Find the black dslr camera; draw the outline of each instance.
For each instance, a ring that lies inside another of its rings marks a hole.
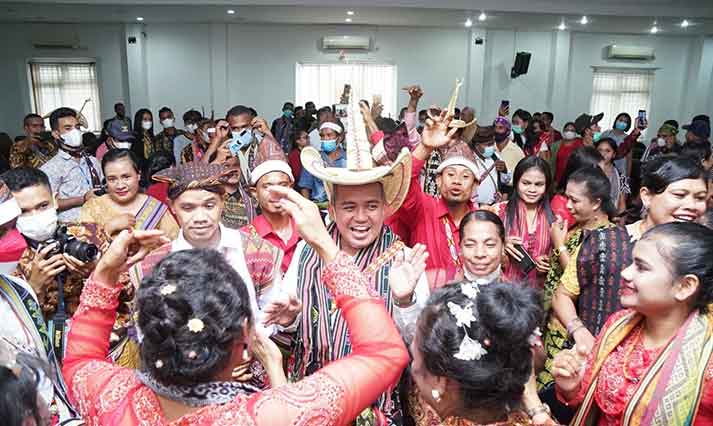
[[[69,234],[66,226],[59,226],[52,239],[46,241],[47,245],[56,243],[57,245],[48,256],[49,257],[59,254],[67,254],[83,262],[93,262],[97,257],[99,251],[96,245],[79,240],[73,235]]]

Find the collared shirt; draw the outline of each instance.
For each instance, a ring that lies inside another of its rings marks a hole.
[[[99,179],[103,178],[101,166],[96,158],[92,156],[83,156],[79,158],[72,157],[69,153],[60,149],[55,156],[40,168],[49,178],[52,191],[58,194],[58,199],[64,199],[83,196],[87,192],[94,187],[92,180],[92,173],[87,163],[87,159],[90,161]],[[60,222],[75,222],[79,220],[81,207],[76,207],[58,213],[58,218]]]
[[[296,225],[293,219],[290,218],[290,226],[292,230],[292,234],[289,240],[286,242],[274,231],[272,226],[265,217],[264,215],[259,215],[253,220],[251,224],[259,236],[279,248],[283,251],[283,256],[281,265],[281,269],[283,273],[287,272],[289,266],[300,238]],[[250,232],[250,226],[243,227],[243,231]]]
[[[475,158],[480,174],[477,178],[481,180],[476,191],[471,200],[480,204],[491,205],[498,201],[496,196],[498,192],[500,183],[504,185],[511,183],[512,177],[510,170],[504,173],[499,173],[494,166],[495,158],[482,158],[476,153]]]
[[[256,325],[259,330],[262,326],[262,321],[263,315],[258,306],[266,306],[275,294],[267,294],[262,297],[259,305],[256,295],[254,284],[251,276],[248,270],[243,248],[242,243],[242,238],[239,230],[231,229],[219,224],[221,236],[219,243],[214,249],[222,253],[225,257],[227,261],[241,277],[245,284],[250,298],[252,312],[255,313]],[[177,238],[171,245],[171,252],[193,249],[194,248],[185,238],[182,229]],[[278,292],[281,285],[280,274],[276,274],[273,288]],[[272,334],[274,327],[267,328],[268,335]]]
[[[327,201],[328,197],[322,180],[315,177],[304,168],[300,177],[298,185],[300,188],[309,189],[310,191],[310,199],[318,203],[322,203]],[[340,156],[335,160],[331,160],[325,152],[320,151],[321,157],[328,167],[342,168],[346,167],[346,154],[343,149],[339,148]]]
[[[186,146],[190,146],[192,142],[185,134],[177,135],[173,140],[173,154],[177,165],[182,163],[182,158],[181,154]]]
[[[459,230],[449,212],[445,201],[439,197],[435,197],[425,194],[418,183],[418,179],[425,162],[413,157],[411,184],[405,200],[400,209],[391,217],[389,221],[397,221],[400,226],[406,229],[410,236],[410,245],[420,243],[425,245],[429,255],[425,269],[443,271],[448,282],[453,279],[459,267],[454,260],[451,249],[455,250],[459,256],[460,235]],[[468,209],[472,211],[478,208],[469,200]],[[442,284],[440,279],[437,283],[431,282],[432,287],[436,284]],[[449,244],[449,233],[452,239]]]

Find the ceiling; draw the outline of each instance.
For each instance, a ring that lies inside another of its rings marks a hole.
[[[191,0],[145,0],[141,1],[83,0],[70,1],[52,0],[15,1],[0,0],[0,22],[123,23],[137,23],[136,17],[143,17],[143,23],[261,23],[311,25],[317,24],[334,25],[399,26],[463,28],[468,17],[472,19],[474,28],[540,31],[554,30],[563,22],[572,31],[648,34],[654,22],[662,35],[713,35],[713,0],[600,0],[596,2],[588,0],[489,0],[476,1],[456,0],[398,0],[389,2],[376,0],[347,1],[339,0],[262,0],[207,1]],[[582,25],[579,21],[585,13],[590,23]],[[684,18],[692,24],[686,28],[679,26]],[[484,11],[488,18],[479,22],[478,15]],[[227,14],[228,9],[235,10],[234,14]],[[354,15],[347,15],[348,10],[354,11]]]

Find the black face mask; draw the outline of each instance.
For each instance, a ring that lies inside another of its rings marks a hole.
[[[501,133],[495,132],[494,134],[494,138],[496,142],[496,143],[500,143],[506,140],[508,136],[508,133]]]

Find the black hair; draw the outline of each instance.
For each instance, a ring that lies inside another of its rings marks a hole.
[[[56,109],[50,114],[50,126],[52,130],[59,130],[59,122],[60,118],[73,117],[77,120],[77,113],[73,109],[65,107],[60,108]]]
[[[710,142],[703,140],[697,140],[695,141],[689,141],[684,144],[681,149],[680,154],[682,156],[687,156],[698,160],[702,162],[710,159],[712,152]]]
[[[545,116],[549,118],[552,123],[554,120],[554,116],[552,112],[551,112],[546,111],[541,113],[542,117],[546,117]]]
[[[291,102],[285,102],[283,105],[283,112],[286,109],[291,109],[288,107],[292,107],[293,111],[295,107],[293,103]]]
[[[563,131],[569,126],[575,127],[575,134],[576,132],[576,128],[575,123],[570,121],[571,122],[566,122],[563,127]]]
[[[422,115],[426,115],[424,116],[428,117],[428,111],[427,109],[423,109],[418,112],[418,115],[419,119]]]
[[[517,116],[518,117],[522,120],[528,122],[528,123],[532,120],[532,116],[528,111],[521,109],[517,109],[513,114],[513,118]]]
[[[614,158],[612,158],[612,163],[615,159],[616,155],[618,147],[618,146],[615,140],[611,138],[607,137],[599,139],[594,145],[596,149],[597,148],[602,144],[608,144],[613,151],[614,153]]]
[[[191,109],[183,114],[182,118],[185,124],[185,122],[197,123],[203,118],[201,113],[196,110]]]
[[[119,106],[124,106],[124,104],[122,102],[118,102],[114,104],[114,109],[115,109]]]
[[[172,114],[173,116],[173,112],[169,107],[165,106],[161,108],[158,113],[159,116],[159,118],[162,113],[166,113],[167,112]]]
[[[133,130],[136,140],[141,140],[143,134],[145,130],[142,128],[143,115],[147,113],[152,116],[151,117],[153,121],[153,115],[151,111],[147,108],[143,108],[138,110],[134,116],[134,128]],[[153,127],[147,131],[152,140],[154,135],[153,132]]]
[[[694,299],[693,308],[704,314],[708,312],[708,305],[713,302],[713,262],[709,262],[713,254],[713,230],[697,223],[689,222],[672,222],[658,225],[645,232],[640,240],[649,240],[663,238],[669,241],[657,243],[657,249],[661,256],[669,262],[669,269],[676,279],[690,274],[697,276],[699,280],[699,287]]]
[[[461,242],[464,238],[466,226],[471,222],[487,222],[495,225],[498,234],[504,245],[505,241],[505,228],[502,221],[498,215],[488,210],[476,210],[470,212],[464,216],[460,223],[459,230],[461,237]]]
[[[564,172],[558,184],[558,192],[564,192],[569,178],[574,172],[581,168],[598,166],[603,159],[600,153],[593,146],[584,146],[574,150],[568,159]]]
[[[518,209],[521,199],[518,190],[518,184],[523,175],[528,171],[532,169],[536,169],[544,174],[546,183],[545,188],[545,192],[540,202],[542,206],[549,224],[554,223],[554,216],[550,204],[550,197],[552,193],[553,179],[548,162],[537,156],[529,156],[518,162],[513,173],[513,192],[506,206],[506,228],[517,227],[518,220],[517,219]],[[518,230],[521,232],[530,232],[526,230]]]
[[[613,125],[614,128],[616,128],[616,122],[622,117],[627,118],[628,120],[628,125],[626,129],[624,129],[625,133],[629,131],[633,123],[632,118],[629,113],[623,112],[618,114],[615,118]]]
[[[26,167],[21,167],[12,169],[3,174],[2,179],[7,185],[11,192],[19,192],[26,188],[36,186],[45,186],[50,192],[52,191],[50,182],[47,174],[38,168]]]
[[[38,401],[38,386],[42,380],[50,380],[45,376],[49,373],[46,364],[38,358],[25,355],[21,353],[17,355],[17,365],[19,369],[19,374],[5,366],[0,366],[0,417],[6,426],[24,426],[26,418],[32,418],[36,425],[44,425]],[[48,404],[52,401],[43,401]]]
[[[418,321],[417,347],[422,357],[424,366],[430,374],[447,378],[458,383],[461,393],[461,407],[491,409],[500,411],[508,406],[513,407],[519,403],[532,370],[532,352],[528,340],[542,320],[541,296],[536,290],[517,284],[495,282],[481,287],[475,302],[464,294],[459,283],[444,286],[432,294]],[[466,361],[454,357],[466,335],[481,344],[487,353],[477,360]],[[467,327],[459,327],[449,307],[451,303],[464,307],[469,303],[475,303],[472,308],[477,319]]]
[[[376,121],[375,119],[376,126],[386,134],[389,135],[395,132],[397,127],[398,127],[398,123],[394,120],[390,118],[386,117],[377,117]]]
[[[688,156],[670,155],[663,155],[655,158],[645,163],[643,169],[641,187],[646,187],[648,191],[654,194],[661,194],[673,183],[687,179],[700,179],[707,183],[707,175],[699,160]]]
[[[258,116],[258,112],[254,108],[250,107],[248,108],[252,117],[256,117]]]
[[[26,115],[23,120],[23,126],[28,126],[29,124],[29,120],[33,119],[38,118],[42,120],[43,119],[42,116],[39,115],[35,113],[30,113]]]
[[[135,153],[128,149],[121,149],[115,148],[107,151],[103,157],[101,163],[102,171],[106,176],[106,171],[105,171],[107,164],[118,161],[122,159],[128,159],[131,163],[133,168],[136,172],[140,174],[141,170],[139,166],[139,160]]]
[[[601,210],[606,213],[609,219],[611,219],[618,214],[613,201],[611,198],[611,184],[609,179],[600,167],[587,167],[581,168],[573,173],[569,178],[569,182],[583,184],[586,189],[589,200],[593,202],[599,200],[601,204]]]
[[[296,128],[298,129],[293,129],[293,130],[290,134],[290,145],[293,149],[297,149],[297,140],[299,136],[303,133],[307,134],[309,140],[309,132],[306,130],[302,128]]]
[[[98,148],[103,142],[100,137],[99,139],[93,132],[86,132],[82,134],[82,145],[84,148],[86,153],[88,153],[93,156],[96,156],[96,152]]]
[[[243,105],[237,105],[228,110],[226,114],[226,119],[233,116],[238,116],[246,114],[248,115],[252,115],[251,109]]]
[[[151,274],[143,279],[137,293],[138,326],[144,336],[140,348],[142,364],[155,379],[164,384],[187,385],[211,381],[215,373],[225,368],[230,360],[236,342],[247,337],[243,335],[243,323],[251,325],[253,316],[246,284],[240,276],[221,254],[214,250],[192,249],[172,253],[159,262]],[[202,328],[199,332],[189,331],[188,322],[193,319],[202,320]],[[176,288],[170,293],[165,290],[170,285]]]
[[[144,173],[142,173],[142,187],[148,188],[153,183],[152,178],[154,174],[162,170],[175,166],[175,159],[172,153],[164,151],[157,151],[151,155],[144,165]]]
[[[673,126],[677,131],[679,128],[679,124],[677,120],[667,120],[662,124],[667,124]]]

